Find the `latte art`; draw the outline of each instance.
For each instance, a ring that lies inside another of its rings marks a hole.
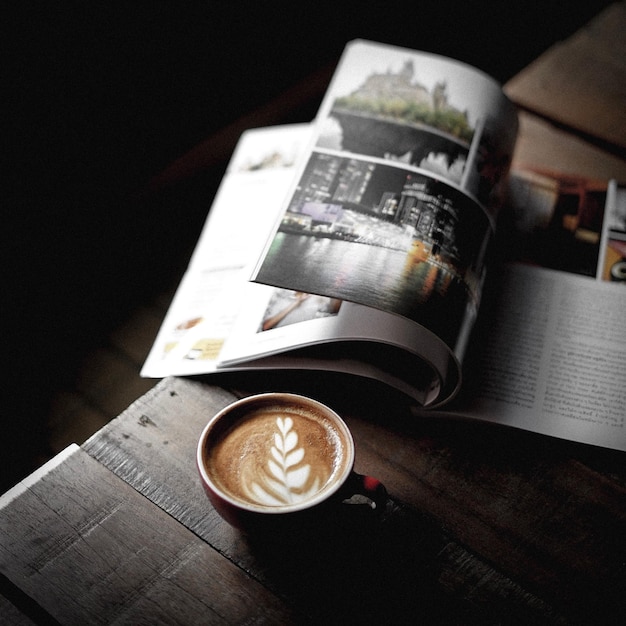
[[[293,420],[289,417],[284,419],[279,417],[276,422],[278,432],[274,435],[274,443],[270,448],[270,452],[265,472],[245,478],[242,485],[249,499],[262,505],[273,506],[296,503],[306,500],[319,491],[321,485],[327,481],[328,476],[324,476],[319,472],[312,476],[311,465],[305,462],[305,448],[298,447],[298,434],[293,428]]]
[[[215,434],[210,445],[205,451],[205,467],[215,485],[235,500],[266,510],[297,506],[313,500],[322,492],[326,492],[340,480],[349,468],[349,455],[346,451],[346,439],[331,419],[307,406],[270,404],[254,408],[234,417],[220,432]]]

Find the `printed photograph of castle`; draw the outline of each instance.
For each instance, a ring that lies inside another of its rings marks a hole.
[[[398,73],[388,72],[371,74],[359,88],[349,95],[337,98],[330,115],[332,122],[326,126],[329,132],[325,133],[318,143],[318,147],[327,147],[365,155],[399,161],[441,174],[460,183],[474,130],[470,124],[467,113],[456,108],[449,103],[446,82],[439,82],[430,90],[416,80],[414,62],[408,59]]]
[[[331,103],[322,116],[316,148],[393,161],[428,172],[463,189],[487,205],[492,191],[507,172],[510,163],[517,121],[514,114],[502,99],[497,86],[486,76],[448,59],[444,61],[434,55],[406,53],[400,49],[382,48],[376,58],[359,59],[357,45],[353,56],[348,58],[342,75],[349,78],[345,83],[335,85],[331,95]]]

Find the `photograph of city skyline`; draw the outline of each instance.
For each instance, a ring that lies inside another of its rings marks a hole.
[[[429,328],[444,338],[454,336],[467,307],[477,300],[484,250],[491,231],[491,224],[481,206],[450,185],[394,163],[353,158],[322,151],[313,151],[285,211],[278,229],[254,278],[256,282],[355,302],[405,316]]]

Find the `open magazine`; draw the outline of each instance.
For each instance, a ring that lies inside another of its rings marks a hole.
[[[251,369],[314,369],[349,373],[382,381],[409,395],[418,407],[439,407],[448,414],[470,416],[598,445],[625,450],[623,360],[624,265],[625,195],[620,188],[529,171],[507,174],[517,133],[516,111],[495,82],[477,70],[442,57],[357,40],[348,46],[314,124],[247,130],[237,146],[185,274],[141,373],[153,377]],[[506,262],[484,275],[497,241],[506,235]]]

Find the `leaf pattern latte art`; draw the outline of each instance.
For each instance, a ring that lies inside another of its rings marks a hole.
[[[310,498],[320,489],[320,480],[317,476],[310,486],[306,487],[311,471],[311,466],[303,462],[305,454],[304,448],[298,446],[298,435],[293,426],[293,420],[289,417],[282,418],[278,417],[276,421],[277,431],[274,435],[273,444],[270,449],[270,455],[267,460],[266,471],[263,475],[257,475],[256,480],[251,481],[248,495],[259,504],[264,505],[282,506],[301,502]]]

